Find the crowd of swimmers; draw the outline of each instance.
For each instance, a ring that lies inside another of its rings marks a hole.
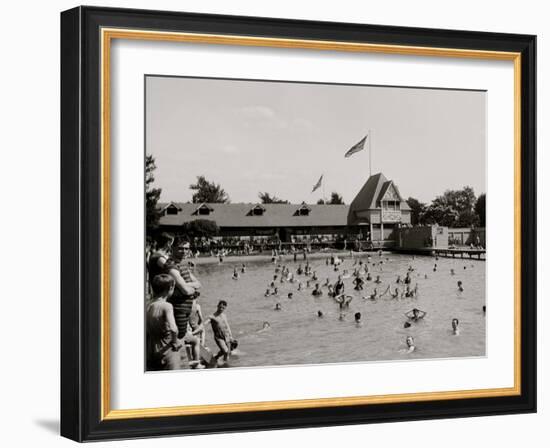
[[[225,311],[228,305],[226,300],[219,300],[215,311],[204,318],[199,302],[201,284],[193,272],[193,263],[188,261],[191,256],[188,243],[174,244],[174,236],[164,233],[159,235],[156,248],[147,254],[147,270],[151,296],[146,308],[147,344],[147,366],[149,370],[215,367],[227,365],[229,355],[236,350],[238,343],[233,336]],[[382,286],[383,281],[378,273],[383,271],[383,265],[391,261],[380,251],[375,259],[369,255],[365,259],[355,258],[352,251],[350,262],[344,264],[344,259],[334,255],[327,257],[324,262],[337,274],[333,281],[328,277],[323,283],[305,255],[304,262],[291,270],[280,256],[273,254],[272,262],[275,266],[264,297],[280,297],[279,287],[285,283],[299,291],[311,290],[311,296],[316,299],[326,296],[334,302],[338,311],[338,320],[345,321],[353,298],[359,295],[364,301],[375,302],[383,299],[392,300],[417,299],[420,295],[418,282],[413,285],[413,274],[417,279],[420,275],[411,264],[403,275],[397,275],[393,285]],[[404,314],[405,320],[403,327],[407,329],[424,318],[428,313],[415,307]],[[213,338],[218,349],[216,355],[205,346],[207,328],[211,328]],[[403,352],[410,353],[416,350],[414,337],[407,335]],[[232,279],[237,281],[246,271],[246,264],[242,263],[233,269]],[[353,321],[356,327],[363,326],[364,316],[358,311],[353,314]],[[452,335],[460,335],[459,319],[455,317],[451,320]],[[457,294],[461,295],[464,291],[463,282],[457,280]],[[345,281],[349,279],[355,293],[347,293]],[[274,304],[274,311],[284,310],[280,300]],[[368,282],[375,285],[371,293],[365,293]],[[315,313],[318,318],[325,318],[325,313],[320,309]],[[267,320],[259,331],[265,331],[271,327]],[[285,294],[288,300],[294,300],[293,290]],[[438,271],[437,258],[432,271]],[[456,275],[455,270],[450,269],[451,276]]]
[[[268,283],[268,287],[264,295],[266,297],[280,297],[279,284],[288,283],[296,284],[297,291],[311,290],[311,295],[315,298],[320,298],[325,295],[334,300],[338,310],[338,320],[344,321],[354,296],[346,291],[345,279],[351,279],[352,289],[365,301],[377,301],[386,297],[390,300],[417,299],[420,295],[418,282],[413,282],[413,277],[420,277],[411,263],[404,275],[397,275],[394,285],[388,284],[385,288],[381,286],[383,282],[378,272],[382,272],[382,266],[390,261],[389,257],[384,258],[383,253],[379,250],[377,260],[369,255],[365,260],[355,258],[351,252],[352,265],[347,269],[343,269],[345,259],[332,255],[325,259],[325,264],[338,273],[334,282],[328,278],[322,283],[318,281],[317,273],[307,260],[304,264],[300,263],[294,272],[278,258],[272,258],[272,263],[276,265],[272,278]],[[407,329],[424,318],[429,313],[415,307],[404,314],[405,318],[403,328]],[[416,350],[414,338],[410,335],[405,338],[405,347],[404,352],[410,353]],[[455,317],[451,321],[451,333],[456,336],[460,335],[459,319]],[[363,318],[361,311],[353,314],[355,326],[362,326]],[[457,295],[461,296],[464,291],[463,281],[458,280],[456,284]],[[363,294],[368,282],[376,285],[371,293]],[[282,311],[283,307],[280,301],[276,301],[274,311]],[[325,313],[321,310],[317,310],[317,318],[325,318]],[[437,256],[432,269],[434,273],[438,271]],[[287,299],[293,299],[293,292],[288,292]],[[455,270],[450,268],[450,276],[456,275]],[[428,280],[428,275],[424,273],[423,278]],[[487,308],[483,306],[484,314]]]

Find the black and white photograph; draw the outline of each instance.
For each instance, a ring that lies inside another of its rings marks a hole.
[[[144,289],[146,371],[409,361],[486,357],[486,199],[487,91],[476,90],[296,82],[281,80],[223,79],[153,75],[145,75],[145,257],[146,283]]]

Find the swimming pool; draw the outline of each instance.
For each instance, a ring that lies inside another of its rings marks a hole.
[[[226,312],[234,337],[239,341],[239,355],[229,357],[230,367],[266,366],[438,358],[484,356],[486,352],[485,285],[485,261],[451,259],[383,253],[372,255],[369,262],[366,255],[351,257],[347,254],[338,272],[324,262],[327,256],[309,259],[312,270],[317,272],[321,285],[329,278],[332,284],[345,269],[352,273],[358,259],[367,264],[374,280],[379,274],[382,284],[366,281],[363,291],[353,291],[353,277],[344,280],[346,294],[351,294],[353,298],[343,320],[339,319],[340,311],[337,303],[327,295],[327,287],[322,287],[323,295],[317,298],[312,296],[314,280],[309,289],[298,291],[298,280],[305,284],[310,277],[295,274],[301,260],[286,259],[279,263],[287,266],[296,279],[296,283],[279,283],[280,273],[275,283],[280,295],[264,297],[277,265],[267,261],[245,260],[197,265],[195,271],[203,285],[199,302],[205,317],[215,311],[217,302],[223,298],[229,303]],[[397,286],[403,291],[404,285],[395,284],[398,274],[403,279],[410,265],[414,270],[411,275],[413,288],[418,283],[418,298],[393,299],[388,295],[375,301],[361,299],[376,288],[383,293],[389,284],[392,290]],[[414,307],[428,312],[424,318],[404,329],[407,318],[403,315]],[[416,351],[405,353],[407,335],[415,339]],[[217,353],[210,326],[207,326],[207,346]],[[453,335],[451,324],[453,317],[460,320],[460,336]],[[239,272],[243,262],[247,271],[236,280],[231,280],[235,266]],[[354,325],[355,312],[362,312],[362,326]],[[463,282],[464,292],[459,292],[457,286],[459,280]],[[264,321],[270,323],[269,330],[261,331]],[[283,308],[279,311],[273,310],[278,301]],[[317,317],[317,310],[323,311],[323,318]],[[293,299],[286,298],[289,292],[293,293]]]

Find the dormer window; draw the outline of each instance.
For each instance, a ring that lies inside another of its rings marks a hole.
[[[178,207],[172,204],[166,208],[166,215],[177,215],[178,211],[179,211]]]
[[[295,212],[295,216],[309,216],[310,210],[311,210],[304,202],[301,207]]]
[[[193,214],[195,215],[199,215],[203,216],[211,214],[214,210],[209,206],[208,205],[203,203],[197,208]]]
[[[248,215],[257,216],[263,216],[265,210],[266,209],[259,204],[254,207],[248,212]]]

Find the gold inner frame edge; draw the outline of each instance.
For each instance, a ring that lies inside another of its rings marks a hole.
[[[389,403],[512,396],[521,394],[521,195],[521,53],[463,49],[313,40],[272,38],[194,33],[149,31],[134,29],[102,28],[100,37],[101,43],[101,242],[101,348],[101,370],[100,375],[101,393],[100,418],[104,420],[194,415],[222,413],[314,408]],[[391,54],[404,55],[498,60],[513,61],[514,67],[514,286],[514,387],[499,388],[344,397],[219,404],[127,409],[110,409],[111,390],[110,385],[110,215],[110,50],[112,39],[120,39],[266,47]]]

